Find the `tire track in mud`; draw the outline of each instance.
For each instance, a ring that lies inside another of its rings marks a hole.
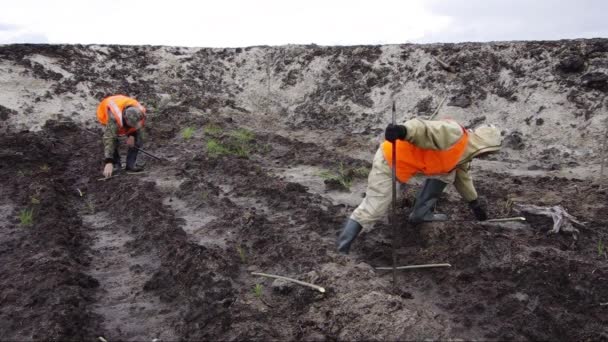
[[[153,254],[158,262],[137,285],[142,287],[137,291],[143,291],[146,298],[157,298],[165,309],[159,312],[167,317],[166,326],[173,331],[177,339],[213,339],[226,329],[231,316],[227,309],[234,300],[230,280],[222,272],[234,272],[235,259],[223,255],[219,248],[199,245],[193,242],[180,226],[184,223],[172,209],[163,203],[163,193],[154,182],[146,181],[143,175],[125,175],[118,182],[111,180],[95,188],[97,203],[110,212],[120,213],[113,217],[115,224],[127,232],[131,239],[125,245],[125,250],[133,256],[140,258]],[[123,267],[121,272],[129,272]]]
[[[156,339],[167,341],[175,340],[176,336],[172,327],[176,314],[166,304],[161,302],[158,297],[144,290],[144,285],[158,268],[160,263],[157,257],[150,253],[134,255],[128,246],[134,240],[126,231],[126,227],[120,225],[111,219],[109,214],[104,211],[83,216],[84,222],[90,227],[89,231],[93,238],[91,269],[88,273],[100,282],[100,288],[95,297],[95,302],[92,306],[92,310],[102,318],[101,327],[99,334],[109,340],[145,340],[150,341]]]

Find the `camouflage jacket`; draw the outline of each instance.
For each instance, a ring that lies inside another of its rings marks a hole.
[[[103,136],[104,154],[104,160],[106,163],[113,162],[114,151],[118,146],[118,132],[119,128],[113,117],[110,116],[107,124],[105,127]],[[144,133],[143,128],[142,128],[133,133],[129,136],[135,136],[137,146],[142,146],[145,134]]]

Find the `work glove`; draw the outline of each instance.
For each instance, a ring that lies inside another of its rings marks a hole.
[[[396,125],[390,124],[386,127],[385,134],[385,140],[386,140],[390,142],[394,142],[398,139],[404,140],[406,136],[407,130],[406,132],[406,127],[402,125]]]
[[[103,173],[104,177],[109,178],[112,176],[113,168],[113,164],[111,163],[106,163],[104,168]]]
[[[481,202],[477,199],[474,200],[469,202],[469,206],[473,212],[473,213],[477,220],[482,221],[488,220],[487,219],[487,214],[485,209]]]

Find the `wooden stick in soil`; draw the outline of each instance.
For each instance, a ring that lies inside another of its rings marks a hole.
[[[322,293],[325,293],[325,288],[324,288],[320,286],[305,282],[301,281],[291,278],[282,276],[263,273],[255,272],[250,273],[254,275],[271,278],[280,279],[295,283],[300,285],[309,287],[318,291]]]
[[[393,291],[396,291],[396,282],[397,274],[396,270],[397,260],[397,234],[398,232],[396,218],[396,212],[397,208],[396,201],[396,169],[397,157],[396,152],[397,146],[397,142],[393,140],[392,145],[392,165],[391,169],[392,195],[392,210],[389,219],[391,223],[392,229],[392,242],[393,280]],[[392,125],[396,125],[396,108],[395,101],[393,101],[392,110]]]
[[[451,267],[451,264],[447,263],[441,263],[439,264],[432,264],[412,265],[395,267],[396,270],[417,269],[428,268]],[[391,270],[394,268],[392,267],[377,267],[374,269],[379,270]]]

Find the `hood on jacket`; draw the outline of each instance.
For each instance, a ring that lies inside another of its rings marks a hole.
[[[469,131],[469,139],[468,148],[471,152],[472,156],[470,157],[473,158],[485,153],[494,152],[500,150],[502,142],[502,138],[499,129],[492,125],[483,125],[478,127],[472,131]]]

